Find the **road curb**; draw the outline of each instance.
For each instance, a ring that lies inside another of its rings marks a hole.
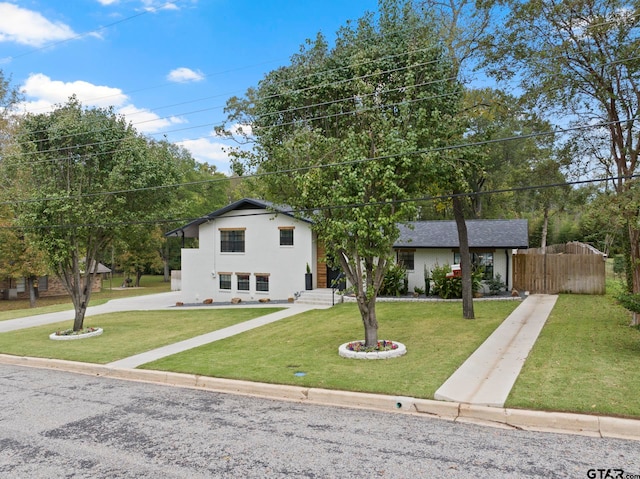
[[[535,431],[572,434],[640,441],[640,420],[572,413],[537,411],[475,405],[398,396],[331,390],[235,380],[153,370],[116,368],[95,364],[53,359],[23,357],[0,354],[0,364],[59,370],[68,372],[126,380],[144,382],[234,394],[323,405],[347,407],[426,416],[460,422]]]

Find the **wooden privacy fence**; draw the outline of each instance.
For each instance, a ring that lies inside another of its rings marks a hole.
[[[554,245],[547,248],[545,255],[539,249],[525,250],[518,250],[517,254],[513,255],[513,282],[515,290],[533,293],[553,294],[562,293],[593,294],[605,294],[605,255],[590,246],[579,243],[569,243],[565,245]]]

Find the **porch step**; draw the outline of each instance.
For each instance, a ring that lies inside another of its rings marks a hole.
[[[331,288],[324,288],[322,289],[318,289],[302,291],[296,300],[297,305],[298,304],[319,305],[330,306],[334,304],[338,304],[343,302],[343,296],[336,291],[335,296]]]

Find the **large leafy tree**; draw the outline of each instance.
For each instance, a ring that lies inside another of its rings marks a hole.
[[[175,225],[165,223],[164,230],[168,227],[178,227],[184,223],[203,216],[230,203],[232,199],[232,193],[231,180],[214,166],[196,161],[188,150],[178,145],[172,144],[165,144],[169,152],[177,162],[180,180],[180,185],[175,188],[175,199],[167,210],[167,217],[175,220]],[[165,281],[169,280],[170,265],[176,264],[179,270],[180,258],[180,252],[184,238],[175,238],[171,237],[164,239],[160,253],[164,266]]]
[[[163,270],[163,257],[162,255],[165,242],[160,225],[146,225],[136,225],[129,228],[125,238],[120,238],[116,246],[117,255],[116,260],[120,269],[128,275],[133,275],[135,278],[134,286],[139,288],[142,276],[146,273],[157,273]]]
[[[412,199],[422,194],[440,171],[448,171],[455,160],[434,150],[449,143],[460,133],[454,118],[458,110],[461,91],[445,51],[437,39],[436,29],[430,18],[407,3],[381,1],[378,16],[369,14],[339,30],[334,48],[330,48],[322,35],[304,45],[287,66],[272,71],[243,98],[232,98],[227,105],[230,124],[250,125],[255,148],[236,150],[237,166],[258,172],[267,198],[290,206],[313,220],[315,229],[333,261],[341,267],[354,288],[368,347],[377,343],[376,297],[392,257],[392,247],[399,234],[397,225],[415,218],[416,208]]]
[[[160,187],[176,182],[176,168],[172,156],[166,151],[162,154],[152,147],[147,139],[139,135],[125,120],[110,109],[84,108],[74,97],[65,104],[58,106],[52,113],[27,115],[21,120],[17,136],[19,151],[5,159],[15,186],[14,190],[19,224],[35,243],[46,253],[50,268],[61,280],[72,299],[75,310],[73,330],[81,330],[99,262],[106,246],[116,237],[124,237],[130,225],[148,221],[161,214],[171,198],[172,189]]]
[[[600,176],[610,175],[616,178],[613,184],[617,195],[621,198],[620,211],[628,226],[633,279],[632,286],[633,292],[640,292],[640,222],[636,178],[640,148],[640,89],[638,74],[640,63],[640,27],[639,6],[636,1],[622,0],[505,0],[497,2],[506,7],[506,20],[487,42],[489,61],[494,73],[503,79],[518,81],[531,105],[536,106],[560,118],[566,115],[583,127],[574,139],[580,146],[581,155],[575,161],[589,157],[598,165]]]
[[[16,104],[22,99],[19,91],[11,85],[9,78],[0,69],[0,215],[0,276],[11,280],[17,278],[26,278],[31,307],[35,306],[36,298],[34,288],[34,279],[47,273],[44,255],[28,238],[23,231],[16,226],[15,212],[11,202],[13,194],[10,187],[11,183],[11,178],[3,174],[4,160],[16,149],[15,134],[17,116],[15,112]]]

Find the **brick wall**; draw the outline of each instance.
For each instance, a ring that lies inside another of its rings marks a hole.
[[[48,276],[48,286],[47,290],[39,290],[39,297],[47,297],[64,296],[68,295],[61,281],[56,276]],[[94,280],[92,288],[92,292],[99,292],[102,288],[102,274],[97,274]],[[29,291],[18,293],[17,298],[20,299],[29,299]],[[0,289],[4,290],[4,289],[9,287],[9,282],[5,280],[0,282]],[[11,286],[15,287],[15,280]],[[2,299],[1,295],[0,299]]]

